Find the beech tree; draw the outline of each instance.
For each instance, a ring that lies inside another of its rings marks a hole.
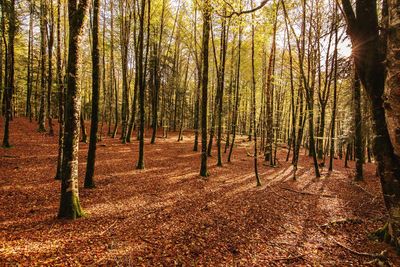
[[[89,0],[68,0],[69,35],[68,48],[67,82],[67,89],[65,111],[65,128],[63,152],[63,159],[62,166],[63,170],[61,188],[61,194],[60,205],[58,214],[58,218],[75,219],[83,216],[84,214],[79,201],[78,180],[78,162],[79,140],[80,122],[81,100],[81,93],[78,84],[79,71],[78,67],[80,50],[79,48],[85,19],[89,4]]]
[[[93,30],[92,39],[92,114],[91,121],[90,138],[86,171],[85,180],[84,184],[86,188],[92,188],[95,186],[93,177],[95,168],[96,149],[98,126],[99,101],[100,75],[100,64],[99,41],[99,18],[100,0],[94,0],[93,5],[93,25],[92,32]]]
[[[380,177],[385,203],[389,214],[389,220],[386,226],[380,231],[377,234],[381,237],[388,239],[396,245],[396,247],[400,247],[400,165],[399,158],[395,155],[394,148],[389,133],[383,96],[385,87],[385,67],[384,62],[386,58],[386,51],[381,47],[387,47],[387,41],[389,45],[388,58],[392,65],[389,65],[389,70],[388,81],[390,86],[393,77],[391,74],[396,71],[396,63],[393,64],[392,56],[396,54],[396,47],[393,42],[397,37],[393,37],[399,30],[397,24],[392,21],[398,21],[398,5],[397,1],[388,1],[383,7],[383,15],[387,16],[390,9],[390,26],[395,28],[388,28],[390,38],[387,38],[386,33],[380,31],[379,27],[377,7],[377,1],[356,1],[356,9],[354,10],[349,0],[342,0],[343,8],[347,23],[348,33],[351,39],[353,47],[353,56],[357,73],[367,93],[371,106],[372,119],[373,123],[372,125],[375,136],[373,140],[373,152],[378,164],[378,174]]]
[[[209,47],[210,25],[210,17],[211,9],[209,0],[204,0],[202,8],[203,14],[202,54],[202,81],[201,86],[202,92],[201,115],[201,162],[200,175],[203,177],[207,177],[209,174],[207,168],[207,115],[208,85],[208,78],[209,64],[208,59]]]
[[[5,43],[6,58],[5,81],[4,97],[5,103],[5,111],[4,113],[5,117],[4,130],[3,143],[3,147],[8,148],[10,147],[9,134],[10,131],[9,128],[12,111],[11,106],[12,95],[14,90],[14,76],[15,72],[14,67],[14,51],[15,47],[14,44],[16,29],[15,0],[5,1],[7,0],[1,0],[2,17],[7,16],[8,22],[8,38],[7,43]],[[4,27],[3,29],[3,38],[4,36]]]

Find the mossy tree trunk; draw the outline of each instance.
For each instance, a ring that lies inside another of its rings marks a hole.
[[[82,0],[78,2],[74,0],[68,0],[69,33],[68,52],[67,77],[67,90],[65,110],[65,141],[63,149],[63,170],[61,190],[61,197],[58,218],[75,219],[83,216],[83,212],[80,206],[78,188],[78,160],[79,142],[80,120],[81,96],[80,88],[78,88],[78,75],[79,49],[83,27],[88,7],[88,0]]]

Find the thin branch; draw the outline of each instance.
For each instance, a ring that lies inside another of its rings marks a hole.
[[[249,10],[239,11],[239,12],[234,10],[233,6],[225,1],[224,2],[230,6],[233,11],[229,14],[225,15],[219,14],[218,15],[225,18],[230,18],[234,16],[234,15],[239,16],[245,14],[253,13],[254,12],[260,9],[265,6],[268,2],[270,0],[263,0],[260,4],[260,5],[256,7]]]

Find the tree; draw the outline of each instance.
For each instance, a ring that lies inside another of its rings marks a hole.
[[[5,121],[3,141],[3,147],[10,148],[9,135],[9,126],[11,115],[11,102],[12,96],[14,89],[14,43],[16,31],[16,23],[15,4],[15,0],[11,0],[7,4],[6,0],[1,0],[2,15],[7,14],[8,20],[8,43],[5,42],[6,58],[6,63],[5,80],[6,84],[4,94],[5,92]],[[3,34],[4,37],[4,31]]]
[[[56,70],[58,93],[59,109],[58,114],[59,112],[59,140],[58,149],[57,166],[57,170],[55,178],[57,180],[62,180],[62,169],[63,155],[64,133],[64,110],[65,88],[64,81],[62,73],[61,54],[61,0],[57,0],[57,22],[56,41],[57,45],[56,50]]]
[[[158,126],[158,111],[159,95],[161,84],[161,77],[160,68],[161,54],[164,26],[165,4],[166,0],[162,0],[162,9],[159,30],[159,36],[158,43],[154,44],[153,53],[154,60],[153,64],[154,64],[153,68],[154,68],[152,79],[153,79],[154,87],[153,99],[152,108],[153,113],[152,124],[153,131],[151,139],[151,144],[155,143]]]
[[[121,57],[122,81],[122,88],[123,86],[122,95],[122,99],[121,116],[122,122],[121,139],[123,143],[126,143],[126,136],[128,128],[129,108],[129,100],[128,96],[129,92],[128,71],[128,52],[130,36],[130,31],[132,14],[131,7],[129,1],[120,1],[121,22],[120,29],[120,35]],[[128,14],[124,13],[128,11]]]
[[[34,4],[33,0],[29,0],[29,23],[28,44],[28,52],[27,73],[27,89],[26,110],[26,116],[29,117],[30,121],[32,121],[32,110],[31,99],[33,86],[32,85],[33,74],[32,74],[33,52],[33,24],[34,8]]]
[[[386,98],[385,105],[386,116],[389,132],[395,153],[399,157],[400,155],[400,80],[399,82],[400,64],[399,56],[400,50],[400,26],[399,22],[400,18],[399,7],[399,0],[388,0],[388,23],[387,54],[386,58],[387,64],[387,73],[385,87],[385,94]]]
[[[356,175],[355,179],[358,181],[363,180],[363,143],[362,130],[361,97],[361,88],[360,81],[358,77],[357,73],[355,73],[354,82],[354,94],[353,92],[354,97],[353,102],[354,113],[354,117],[355,141],[355,151],[356,171]]]
[[[94,0],[93,5],[93,25],[92,32],[93,30],[92,39],[92,114],[91,121],[90,140],[88,154],[84,186],[87,188],[93,188],[95,184],[93,179],[95,167],[96,149],[98,126],[99,101],[100,75],[100,66],[99,43],[99,18],[100,0]]]
[[[257,136],[256,115],[256,89],[255,70],[254,57],[255,51],[254,34],[255,36],[254,16],[254,14],[252,14],[252,22],[251,41],[252,45],[251,52],[252,84],[252,121],[254,132],[254,156],[253,154],[254,160],[254,170],[256,178],[256,185],[261,187],[261,183],[258,172],[258,163],[257,159],[258,155],[257,142]]]
[[[239,100],[240,94],[239,95],[240,83],[240,72],[241,56],[242,34],[243,29],[241,25],[239,25],[238,49],[237,62],[236,70],[235,85],[235,101],[233,113],[232,126],[232,138],[230,146],[230,148],[227,161],[231,163],[231,158],[233,151],[233,149],[235,142],[237,125],[238,121],[239,106],[240,98]]]
[[[60,205],[58,214],[58,218],[75,219],[83,216],[84,214],[79,201],[78,180],[78,157],[79,143],[81,96],[78,86],[78,75],[79,47],[85,19],[89,4],[88,0],[81,0],[78,2],[75,0],[68,0],[69,35],[68,48],[67,83],[67,90],[65,110],[65,128],[63,154],[63,169]]]
[[[351,39],[353,48],[353,56],[357,73],[370,101],[372,117],[373,122],[372,126],[375,136],[373,142],[373,152],[378,165],[377,171],[381,181],[385,204],[389,214],[389,220],[386,226],[382,230],[377,233],[380,237],[385,237],[395,244],[396,247],[400,247],[400,165],[399,158],[395,155],[393,145],[389,134],[383,97],[385,80],[385,67],[384,63],[386,56],[386,52],[384,48],[386,47],[385,32],[380,34],[378,20],[377,1],[365,1],[357,0],[355,12],[349,0],[342,0],[342,4],[347,23],[348,33]],[[389,3],[391,12],[390,18],[396,17],[396,0]],[[383,11],[384,16],[388,14],[388,6],[384,6]],[[394,51],[390,45],[389,60]],[[393,37],[388,37],[389,44],[392,45]],[[393,65],[389,65],[389,73],[394,70]],[[393,31],[398,33],[398,28],[394,28]],[[392,76],[388,75],[390,82]]]
[[[218,82],[219,91],[218,108],[218,121],[217,144],[217,160],[218,158],[217,166],[222,166],[222,149],[221,145],[222,139],[222,130],[223,108],[223,102],[225,82],[225,67],[226,63],[227,45],[227,40],[229,32],[229,26],[226,25],[226,20],[224,17],[222,20],[221,38],[220,55],[220,62]]]
[[[210,30],[211,8],[209,0],[203,0],[203,16],[202,53],[202,82],[201,86],[202,90],[201,117],[201,154],[201,163],[200,174],[203,178],[208,176],[207,163],[207,117],[208,85],[208,77],[209,61],[208,57],[209,53],[209,42]]]
[[[48,69],[47,90],[47,116],[49,127],[49,135],[54,135],[51,110],[51,100],[53,81],[53,72],[52,68],[53,64],[53,55],[54,33],[54,17],[53,4],[53,0],[50,0],[50,18],[48,40]]]
[[[140,7],[139,24],[138,47],[138,70],[139,92],[139,99],[140,115],[139,138],[139,156],[136,168],[139,169],[144,169],[144,139],[145,109],[145,96],[146,78],[145,73],[144,50],[144,28],[145,20],[146,0],[142,0]]]
[[[329,171],[333,171],[333,162],[335,151],[335,138],[336,122],[337,100],[338,96],[337,95],[337,85],[338,83],[336,78],[338,73],[338,55],[337,51],[338,45],[338,21],[339,23],[338,16],[338,4],[336,1],[335,6],[334,14],[335,18],[334,20],[335,24],[335,39],[334,60],[334,73],[333,75],[335,78],[333,86],[333,93],[332,120],[331,124],[330,143],[330,148]]]
[[[40,58],[41,62],[40,66],[40,75],[41,79],[40,82],[41,90],[40,101],[39,122],[39,127],[38,132],[46,132],[45,123],[45,106],[47,79],[46,69],[47,43],[47,0],[41,0],[40,3]]]

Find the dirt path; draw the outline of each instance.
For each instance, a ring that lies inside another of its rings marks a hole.
[[[342,161],[336,161],[336,170],[329,175],[324,169],[322,178],[314,181],[310,160],[306,157],[301,158],[298,181],[291,181],[292,170],[290,165],[284,161],[286,151],[279,154],[281,166],[272,169],[260,162],[260,172],[263,186],[256,189],[251,157],[246,156],[246,145],[241,140],[233,156],[233,162],[218,169],[214,156],[209,162],[211,177],[206,181],[198,176],[200,155],[192,151],[193,140],[186,135],[183,142],[177,142],[174,133],[167,139],[157,139],[157,144],[151,146],[146,138],[145,157],[145,170],[135,170],[138,146],[136,141],[127,145],[121,144],[118,139],[105,138],[99,145],[96,169],[96,190],[80,189],[81,203],[88,217],[72,222],[56,220],[60,186],[54,179],[57,155],[57,136],[51,137],[35,132],[35,125],[18,118],[12,123],[11,140],[14,147],[10,149],[0,148],[0,265],[19,263],[26,266],[39,265],[65,265],[180,266],[237,266],[324,265],[364,265],[373,260],[372,257],[357,255],[353,252],[379,253],[387,249],[390,262],[400,267],[400,261],[390,247],[368,239],[368,233],[383,225],[386,216],[378,180],[374,175],[374,165],[366,164],[366,181],[357,185],[352,182],[352,169],[344,169]],[[80,152],[80,177],[84,177],[87,144],[82,144]]]

